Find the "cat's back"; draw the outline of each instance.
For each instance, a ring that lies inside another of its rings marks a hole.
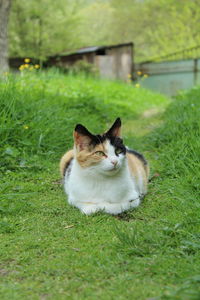
[[[65,175],[65,173],[67,169],[71,163],[74,158],[74,150],[72,149],[70,150],[63,155],[60,161],[60,172],[62,177],[66,176]]]
[[[144,193],[146,193],[148,180],[149,174],[149,167],[148,163],[142,154],[134,150],[128,149],[127,150],[126,155],[129,169],[131,174],[134,178],[136,181],[138,185],[140,190]]]

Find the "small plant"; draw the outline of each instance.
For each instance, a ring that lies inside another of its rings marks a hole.
[[[68,69],[70,73],[75,74],[79,74],[81,73],[87,75],[91,75],[95,76],[95,77],[99,75],[98,69],[96,68],[94,64],[89,63],[84,60],[80,60],[78,61],[72,66]]]
[[[134,72],[134,87],[136,88],[140,88],[142,86],[142,82],[150,76],[146,73],[141,72],[143,71],[138,70],[135,74]],[[128,81],[129,83],[129,78]]]
[[[200,240],[198,234],[192,234],[187,231],[187,224],[178,224],[167,226],[165,226],[155,230],[154,226],[150,225],[145,229],[136,224],[128,233],[117,228],[116,227],[115,233],[118,238],[120,243],[117,248],[130,255],[142,257],[149,255],[159,255],[160,253],[164,253],[170,255],[176,254],[177,255],[194,255],[200,252],[200,246],[199,242]]]
[[[25,72],[30,71],[31,71],[40,69],[40,65],[38,64],[33,64],[29,58],[25,58],[24,60],[24,64],[20,65],[19,70],[22,72],[27,71]]]

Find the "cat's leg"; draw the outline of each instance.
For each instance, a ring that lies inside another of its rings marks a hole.
[[[137,198],[129,201],[130,205],[131,208],[135,208],[139,206],[140,204],[140,197]]]
[[[73,206],[78,208],[81,212],[87,215],[89,215],[96,212],[100,210],[100,209],[96,204],[90,203],[79,202],[75,201],[72,197],[68,197],[68,203]]]
[[[68,203],[73,206],[76,206],[76,203],[74,195],[69,188],[67,192],[67,189],[65,189],[67,196]]]
[[[126,210],[130,209],[131,207],[129,202],[113,203],[112,203],[105,202],[101,204],[101,210],[105,211],[105,212],[110,214],[115,215],[119,214]]]
[[[75,202],[73,198],[69,196],[68,199],[68,203],[71,205],[76,205],[74,204]]]
[[[108,202],[105,202],[101,203],[101,210],[103,210],[108,213],[113,215],[117,215],[123,212],[132,208],[135,208],[139,206],[140,204],[140,198],[138,194],[139,193],[133,193],[133,194],[130,200],[126,201],[112,203]]]
[[[68,198],[68,203],[73,206],[78,208],[81,212],[87,215],[89,215],[96,212],[100,210],[100,208],[97,203],[96,203],[92,201],[91,202],[87,201],[77,201],[73,194],[74,193],[69,193]]]
[[[136,199],[119,203],[105,203],[101,205],[101,209],[105,211],[105,212],[110,214],[115,215],[119,214],[132,208],[134,208],[138,207],[140,203],[140,199],[138,198]]]

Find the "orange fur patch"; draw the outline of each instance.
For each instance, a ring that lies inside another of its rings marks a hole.
[[[147,186],[149,174],[149,169],[148,165],[144,165],[144,164],[138,157],[131,153],[126,153],[127,161],[128,159],[128,164],[130,171],[132,175],[136,180],[137,182],[139,181],[139,177],[142,176],[143,181],[145,188],[145,190],[147,190]]]
[[[71,160],[72,159],[74,158],[74,150],[70,150],[64,154],[61,159],[60,164],[60,170],[61,176],[64,176],[65,170],[67,166]]]
[[[72,158],[76,157],[77,160],[81,166],[82,167],[88,167],[97,163],[103,159],[105,158],[94,153],[97,151],[101,151],[105,153],[106,155],[105,143],[102,144],[99,144],[92,148],[91,147],[91,146],[83,150],[80,150],[78,146],[76,150],[77,151],[71,150],[70,150],[63,155],[60,162],[60,172],[63,177],[64,175],[64,173],[67,166]]]
[[[88,149],[81,151],[76,154],[76,158],[79,163],[82,167],[88,167],[97,163],[103,159],[105,158],[94,153],[97,151],[101,151],[105,153],[106,151],[104,145],[105,144],[99,144],[97,145],[91,149]]]

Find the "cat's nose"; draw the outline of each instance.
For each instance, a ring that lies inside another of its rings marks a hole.
[[[113,160],[115,159],[111,160],[111,163],[115,166],[117,164],[117,160]]]

